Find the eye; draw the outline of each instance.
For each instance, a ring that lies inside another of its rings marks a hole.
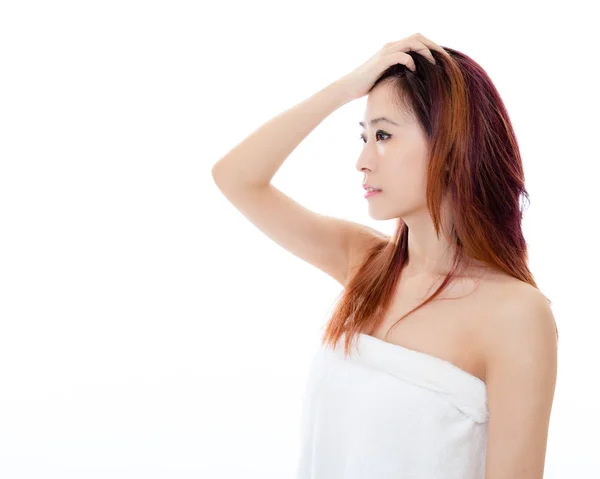
[[[392,136],[388,134],[381,130],[377,130],[376,133],[376,137],[380,136],[378,135],[383,135],[388,138],[383,138],[386,139],[387,139]],[[363,143],[366,143],[366,139],[365,139],[364,135],[361,134],[360,138],[362,139]]]

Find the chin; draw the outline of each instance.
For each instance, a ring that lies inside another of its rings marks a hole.
[[[419,211],[419,208],[409,209],[411,208],[385,208],[385,205],[371,205],[369,209],[369,214],[371,218],[376,220],[383,221],[401,218],[408,216],[417,211]]]
[[[372,219],[380,221],[383,221],[397,218],[401,215],[399,215],[395,213],[390,213],[382,210],[378,210],[375,208],[369,211],[369,215]]]

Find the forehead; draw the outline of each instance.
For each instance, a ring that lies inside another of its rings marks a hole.
[[[392,90],[387,84],[380,84],[368,94],[365,112],[362,121],[359,123],[361,127],[366,128],[385,125],[386,126],[400,126],[404,124],[410,124],[414,123],[414,119],[411,113],[398,105],[397,93]]]

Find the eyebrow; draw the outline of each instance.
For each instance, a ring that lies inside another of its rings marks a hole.
[[[399,124],[385,117],[376,117],[378,118],[374,118],[369,122],[370,126],[372,126],[383,121],[388,122],[394,125],[399,126]],[[365,128],[365,124],[362,121],[358,123],[361,127]]]

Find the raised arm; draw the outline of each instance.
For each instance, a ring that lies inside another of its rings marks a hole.
[[[215,183],[230,202],[260,230],[285,249],[328,274],[345,286],[353,253],[362,249],[362,244],[375,235],[384,236],[372,228],[350,221],[320,214],[304,207],[271,184],[271,180],[285,160],[307,135],[336,109],[352,100],[340,83],[333,83],[300,103],[273,118],[260,127],[213,166],[212,173]]]

